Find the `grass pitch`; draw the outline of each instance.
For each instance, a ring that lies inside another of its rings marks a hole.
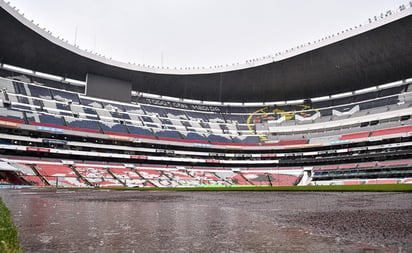
[[[0,198],[0,252],[9,253],[23,253],[23,250],[21,249],[17,230],[13,223],[10,211],[8,209],[4,204]]]

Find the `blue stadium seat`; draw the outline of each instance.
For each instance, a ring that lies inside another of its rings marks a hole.
[[[367,92],[369,93],[360,94],[353,97],[353,102],[360,102],[362,101],[374,99],[378,97],[379,92]]]
[[[125,110],[124,106],[122,104],[118,104],[113,102],[102,102],[100,103],[104,106],[102,107],[105,108],[109,110],[111,109],[115,109],[119,112],[124,112]]]
[[[165,115],[165,113],[162,108],[153,106],[145,105],[141,105],[141,108],[148,114],[156,114],[160,116],[163,115]]]
[[[182,139],[182,137],[178,131],[168,130],[163,130],[161,131],[156,132],[157,137],[158,137],[162,138],[161,137],[177,139]]]
[[[182,125],[186,127],[192,127],[192,126],[189,121],[187,121],[183,120],[182,122],[181,120]]]
[[[29,123],[32,122],[42,123],[46,124],[63,126],[65,125],[64,121],[61,117],[54,115],[49,114],[45,114],[26,112],[26,116],[27,120]]]
[[[56,109],[70,111],[70,109],[68,105],[66,104],[60,103],[56,103]]]
[[[137,106],[127,105],[122,106],[124,107],[125,112],[131,113],[135,114],[144,115],[145,113],[141,107]]]
[[[90,99],[82,98],[80,98],[80,102],[82,105],[98,108],[103,108],[102,104],[98,101]]]
[[[187,117],[183,110],[180,110],[167,108],[167,109],[164,110],[166,114],[162,117],[166,117],[170,118],[170,115],[174,115],[172,117],[174,118],[187,119]]]
[[[213,143],[214,142],[226,143],[230,143],[233,141],[229,138],[231,137],[228,137],[220,135],[211,134],[208,136],[208,140]]]
[[[384,89],[380,91],[379,96],[380,97],[388,96],[393,95],[395,95],[401,93],[404,89],[405,91],[405,85],[401,85],[403,86],[400,86]]]
[[[360,106],[360,110],[364,110],[378,107],[385,106],[387,105],[388,99],[389,98],[382,98],[384,99],[379,99],[367,102],[361,103]]]
[[[207,141],[207,139],[203,136],[198,133],[194,132],[188,132],[187,136],[186,134],[186,139],[191,140],[203,141]]]
[[[153,121],[151,117],[147,116],[140,116],[143,121],[145,122],[149,122],[153,123]]]
[[[124,125],[116,123],[112,123],[101,121],[99,122],[101,129],[105,132],[113,132],[124,133],[128,133],[127,129]]]
[[[207,121],[209,120],[207,115],[206,113],[202,113],[191,111],[187,111],[185,112],[189,119],[193,120],[197,120],[202,119],[203,121]]]
[[[170,120],[165,118],[162,118],[160,119],[163,125],[173,125],[173,124]]]
[[[87,114],[96,115],[97,117],[97,114],[95,110],[89,107],[82,107],[84,112]]]
[[[47,88],[31,85],[27,85],[30,92],[31,93],[27,95],[30,95],[34,97],[36,97],[48,99],[52,99],[51,94],[49,89]]]
[[[4,118],[13,119],[21,121],[24,121],[24,117],[23,112],[14,110],[7,108],[0,107],[0,117]]]
[[[34,111],[41,111],[41,108],[37,108],[34,106],[26,104],[20,104],[12,103],[11,108],[24,111],[29,111],[27,112]]]
[[[239,124],[246,123],[248,115],[243,115],[227,114],[223,114],[223,116],[226,122],[238,122]]]
[[[257,136],[240,136],[238,137],[234,137],[233,140],[235,143],[244,143],[253,144],[257,144],[261,141],[259,141],[259,137]]]
[[[53,98],[59,101],[67,100],[71,100],[74,103],[80,103],[80,101],[78,95],[75,93],[73,93],[61,90],[56,90],[52,89],[50,90],[53,96]]]
[[[37,86],[27,84],[20,82],[15,81],[14,84],[15,84],[16,92],[20,94],[30,96],[48,99],[52,99],[51,94],[48,88]]]
[[[130,125],[126,125],[127,127],[127,128],[131,134],[141,135],[150,136],[154,136],[152,131],[148,129],[140,127]]]
[[[65,118],[67,125],[67,126],[75,128],[81,128],[100,131],[100,129],[97,123],[97,121],[80,119],[77,119],[65,117]]]

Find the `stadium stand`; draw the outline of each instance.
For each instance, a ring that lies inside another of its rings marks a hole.
[[[158,187],[221,186],[283,186],[329,184],[387,184],[412,183],[412,169],[411,151],[412,143],[412,81],[410,72],[400,72],[410,66],[406,56],[395,70],[379,62],[374,65],[385,66],[384,71],[373,70],[368,72],[368,78],[349,79],[340,72],[334,74],[340,78],[330,79],[326,70],[318,74],[318,83],[328,90],[327,94],[308,87],[305,94],[296,89],[278,96],[291,100],[270,102],[265,93],[276,95],[274,91],[260,94],[267,99],[260,101],[243,101],[244,97],[250,98],[248,94],[231,92],[229,98],[223,85],[216,101],[189,99],[197,91],[186,88],[190,94],[187,98],[150,94],[145,82],[155,89],[165,80],[178,89],[173,80],[179,80],[187,86],[213,83],[219,79],[221,85],[228,80],[238,87],[237,81],[248,80],[247,87],[252,83],[259,87],[260,76],[271,76],[276,70],[258,70],[270,72],[242,79],[245,70],[235,70],[231,73],[221,72],[217,78],[199,73],[199,84],[191,79],[194,75],[166,75],[168,79],[151,72],[137,87],[143,90],[132,90],[130,101],[123,102],[94,97],[88,94],[84,81],[75,81],[85,77],[82,66],[75,69],[62,63],[54,69],[40,56],[33,65],[28,64],[30,55],[21,56],[14,50],[13,62],[22,64],[11,69],[5,56],[0,67],[0,184],[21,184],[42,187]],[[64,77],[54,79],[36,75],[38,67],[43,66],[56,76],[56,69],[64,72]],[[121,79],[127,76],[146,75],[136,70],[124,75],[117,72],[117,67],[108,65],[109,69]],[[201,89],[207,98],[213,89],[211,85],[209,90]],[[317,53],[329,47],[320,47],[311,52]],[[105,68],[93,65],[97,72]],[[4,36],[5,48],[10,37]],[[295,76],[289,76],[287,82],[295,80]],[[233,102],[232,94],[241,102]],[[374,36],[375,28],[367,33]],[[259,92],[269,89],[265,85]],[[58,49],[68,49],[63,44]],[[247,69],[255,71],[260,66]],[[344,80],[348,86],[341,86]]]

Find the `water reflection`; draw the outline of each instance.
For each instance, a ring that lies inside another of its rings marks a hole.
[[[62,191],[58,192],[33,190],[4,190],[0,194],[13,213],[15,222],[18,227],[23,247],[27,252],[350,252],[361,251],[368,247],[372,252],[379,251],[377,247],[363,246],[334,237],[316,236],[307,231],[289,227],[281,227],[275,224],[275,220],[267,212],[253,211],[255,207],[249,208],[239,202],[242,193],[230,194],[220,197],[218,193],[178,193],[142,192]],[[264,210],[276,210],[277,206],[262,199],[263,203],[255,202]]]

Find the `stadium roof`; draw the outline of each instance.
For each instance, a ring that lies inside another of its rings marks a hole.
[[[200,100],[232,102],[265,102],[308,98],[340,93],[369,87],[375,85],[412,77],[412,7],[395,13],[390,13],[374,22],[320,41],[274,56],[244,65],[234,65],[219,69],[166,69],[138,66],[114,61],[82,50],[52,35],[29,21],[3,1],[0,1],[0,28],[3,34],[0,38],[0,62],[73,79],[84,80],[89,73],[132,82],[133,90],[148,93]]]

